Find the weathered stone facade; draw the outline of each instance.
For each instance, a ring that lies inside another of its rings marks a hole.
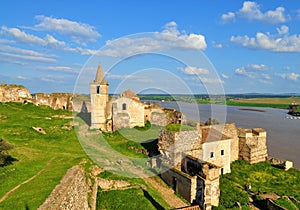
[[[264,129],[260,128],[253,128],[252,130],[250,129],[238,129],[239,135],[239,159],[244,160],[252,164],[255,163],[259,162],[266,161],[266,160],[268,156],[267,152],[266,137],[266,132]]]
[[[219,184],[219,167],[209,163],[202,161],[191,156],[185,156],[182,161],[181,166],[179,169],[167,165],[163,165],[164,172],[161,175],[165,182],[171,186],[175,192],[177,192],[184,198],[188,201],[193,204],[199,205],[203,209],[211,209],[213,205],[218,207],[220,191]]]
[[[49,106],[53,109],[55,110],[60,109],[71,111],[73,110],[73,94],[69,93],[53,93],[49,94],[43,93],[36,93],[33,98],[33,103],[38,106],[40,105],[44,105]]]
[[[0,87],[0,102],[22,102],[22,103],[27,100],[32,100],[32,97],[28,89],[20,85],[9,85],[2,83],[2,84]]]

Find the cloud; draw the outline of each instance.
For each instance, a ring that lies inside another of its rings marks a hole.
[[[272,78],[267,74],[262,74],[262,77],[267,80],[270,80]]]
[[[40,15],[35,17],[36,19],[40,21],[40,23],[39,23],[30,29],[39,30],[54,31],[62,35],[68,36],[69,37],[75,42],[79,44],[85,44],[89,42],[95,42],[100,36],[100,35],[93,26],[86,24],[69,20],[65,19],[61,19]]]
[[[191,75],[206,74],[206,75],[210,73],[209,70],[203,68],[188,66],[183,69],[180,69],[183,73]]]
[[[227,12],[229,13],[223,14],[221,16],[222,23],[227,23],[231,21],[234,21],[235,19],[235,15],[236,17],[235,13],[231,12]]]
[[[207,46],[204,35],[198,34],[193,34],[195,33],[187,34],[186,32],[178,30],[177,25],[173,20],[172,22],[165,24],[164,28],[162,32],[144,33],[133,36],[120,38],[121,39],[110,40],[106,41],[106,45],[104,49],[96,51],[97,50],[92,50],[88,51],[81,48],[71,49],[69,50],[79,51],[82,53],[91,53],[99,55],[105,55],[115,57],[117,57],[129,55],[146,52],[161,51],[173,49],[186,50],[205,50]]]
[[[0,33],[8,36],[12,37],[18,41],[27,44],[32,44],[46,46],[55,47],[53,48],[60,46],[65,46],[65,43],[61,41],[59,41],[52,36],[48,34],[44,37],[46,38],[41,38],[27,33],[17,28],[7,28],[6,26],[2,26],[1,29]]]
[[[255,78],[256,76],[257,75],[253,72],[248,71],[243,67],[235,69],[235,74],[244,76],[250,78]]]
[[[70,68],[72,67],[66,66],[39,66],[34,69],[39,70],[45,70],[50,71],[61,72],[70,73],[74,73],[78,74],[80,71],[81,70]]]
[[[29,78],[24,76],[19,75],[15,77],[18,79],[25,80],[26,80]]]
[[[258,81],[263,84],[270,85],[272,85],[272,82],[267,80],[259,79]]]
[[[296,35],[291,35],[289,36],[285,34],[280,34],[272,35],[269,33],[264,33],[258,32],[255,37],[248,37],[247,35],[243,36],[232,36],[230,40],[232,42],[247,48],[253,49],[266,50],[274,52],[300,52],[300,34]],[[285,32],[288,31],[288,28],[284,27]],[[282,27],[279,32],[282,33]]]
[[[0,51],[6,52],[10,52],[20,54],[31,56],[44,57],[55,57],[55,55],[49,54],[45,54],[41,53],[31,50],[24,49],[10,46],[1,46],[0,44]]]
[[[213,45],[211,45],[215,48],[216,48],[220,49],[223,48],[223,45],[219,43],[217,43],[214,41],[213,40]]]
[[[281,77],[283,79],[288,79],[293,81],[297,81],[300,76],[299,74],[295,73],[277,73],[274,75]]]
[[[259,71],[266,70],[268,70],[270,68],[264,64],[251,64],[246,67],[249,69],[251,69]]]
[[[221,73],[222,78],[227,79],[231,77],[227,75],[226,75],[222,73],[222,75]]]
[[[271,24],[275,24],[287,22],[290,18],[290,16],[285,14],[285,8],[283,7],[278,7],[274,10],[270,10],[263,12],[261,10],[260,5],[259,5],[255,2],[249,1],[245,1],[243,4],[242,8],[235,12],[230,12],[221,15],[221,19],[223,23],[226,23],[232,21],[236,19],[236,17],[248,19],[246,20],[254,20],[266,22]]]
[[[278,34],[283,35],[284,34],[288,34],[289,32],[289,30],[288,26],[284,25],[280,26],[282,27],[276,29],[278,33]]]
[[[40,62],[51,63],[55,63],[56,61],[55,59],[41,56],[25,55],[14,54],[10,53],[0,52],[1,59],[5,59],[4,58],[11,61],[13,64],[16,59],[18,59],[28,61]]]
[[[218,84],[222,83],[223,85],[224,81],[218,78],[212,78],[200,77],[200,80],[204,83],[214,84]]]

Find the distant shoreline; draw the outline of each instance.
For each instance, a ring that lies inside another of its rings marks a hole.
[[[239,110],[248,111],[261,112],[266,112],[266,110],[255,109],[251,108],[239,108]]]

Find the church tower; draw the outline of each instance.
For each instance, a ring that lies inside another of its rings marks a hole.
[[[103,70],[101,65],[99,65],[97,71],[95,80],[90,82],[90,87],[91,107],[91,128],[96,128],[105,131],[107,130],[106,126],[106,122],[107,118],[106,109],[108,101],[108,83],[104,78]]]

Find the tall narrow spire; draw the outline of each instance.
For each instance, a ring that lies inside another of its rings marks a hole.
[[[99,64],[96,75],[95,82],[103,84],[107,84],[107,82],[108,81],[104,80],[104,76],[102,68],[101,64],[100,66]]]

